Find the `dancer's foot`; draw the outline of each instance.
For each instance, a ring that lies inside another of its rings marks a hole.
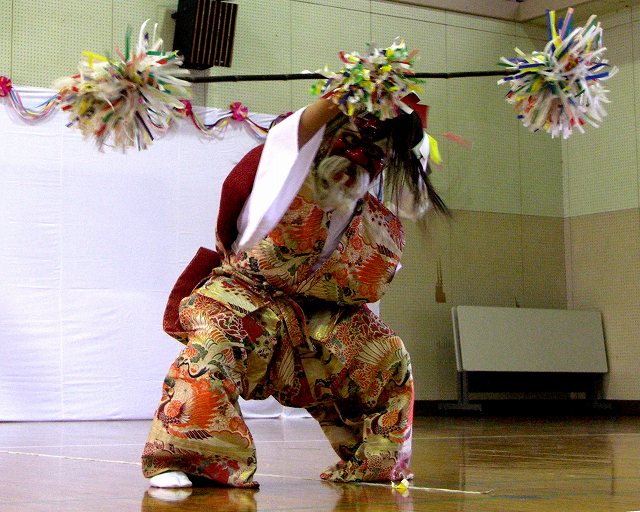
[[[352,460],[346,461],[341,460],[336,464],[328,468],[320,474],[320,478],[328,481],[341,483],[352,482],[379,482],[400,481],[405,478],[410,480],[413,479],[413,473],[392,463],[387,465],[377,464],[372,464],[367,461],[357,461]]]
[[[160,488],[180,488],[191,487],[192,483],[186,474],[180,471],[170,471],[156,475],[149,480],[150,486]]]

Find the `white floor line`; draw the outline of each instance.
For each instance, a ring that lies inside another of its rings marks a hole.
[[[48,454],[4,450],[0,450],[0,454],[41,457],[48,458],[89,462],[107,463],[136,466],[141,466],[140,462],[113,460],[93,458],[73,456]],[[490,494],[494,490],[478,491],[468,491],[452,489],[423,487],[410,486],[409,489],[431,492],[454,493],[477,495]],[[298,480],[317,481],[316,479],[303,477],[260,473],[256,473],[256,476],[261,476],[275,478]],[[356,482],[360,485],[378,486],[391,488],[391,484],[368,482]]]
[[[419,491],[462,494],[475,495],[486,495],[492,493],[494,489],[483,491],[470,491],[454,489],[419,487],[411,485],[407,488],[409,492],[414,490]],[[291,476],[261,473],[256,473],[255,477],[267,477],[293,480],[316,481],[320,480],[305,477]],[[344,485],[350,485],[352,484],[359,485],[383,487],[393,489],[392,484],[373,482],[353,482]]]
[[[125,461],[115,460],[97,459],[93,458],[81,457],[58,455],[36,453],[28,452],[24,452],[10,451],[0,450],[0,454],[31,456],[50,458],[91,462],[109,463],[118,464],[128,465],[141,466],[140,462]]]
[[[121,443],[117,444],[68,444],[46,445],[18,445],[0,446],[0,450],[19,449],[33,449],[66,448],[110,447],[140,446],[145,443]]]
[[[484,491],[470,491],[455,489],[440,488],[420,487],[410,485],[407,490],[410,492],[414,490],[430,492],[449,493],[472,495],[487,495],[492,493],[495,491],[492,489]],[[388,487],[392,488],[391,484],[378,483],[370,482],[358,482],[359,485]]]
[[[0,450],[0,454],[31,456],[59,459],[72,460],[87,462],[95,462],[117,464],[137,466],[141,466],[140,462],[98,459],[92,458],[57,455]],[[437,488],[409,486],[408,491],[418,491],[475,495],[484,495],[492,493],[494,490],[480,491],[469,491],[454,489]],[[267,477],[293,480],[318,481],[315,479],[303,477],[279,475],[262,473],[256,473],[255,476],[260,477]],[[383,487],[393,489],[392,484],[368,482],[354,482],[354,484],[361,485]]]
[[[638,437],[640,433],[586,433],[582,434],[521,434],[499,435],[478,435],[470,436],[466,435],[450,436],[424,436],[414,435],[412,440],[442,440],[465,439],[500,439],[523,438],[561,438],[584,437],[601,437],[605,436]],[[103,444],[97,445],[93,444],[35,445],[0,446],[0,450],[12,449],[19,448],[23,449],[28,448],[75,448],[94,447],[98,446],[103,447],[114,447],[141,446],[141,443],[118,443],[114,444]],[[318,438],[316,439],[302,439],[268,440],[256,439],[256,444],[275,444],[280,443],[293,444],[316,443],[328,443],[327,438]],[[254,438],[259,437],[254,434]]]

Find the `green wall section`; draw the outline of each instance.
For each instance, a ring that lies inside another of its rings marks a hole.
[[[420,49],[419,71],[449,71],[493,69],[499,57],[512,55],[515,45],[527,50],[544,45],[544,29],[379,0],[269,0],[235,0],[240,5],[232,68],[216,68],[195,74],[287,73],[318,69],[326,65],[335,70],[341,66],[337,56],[339,50],[363,50],[369,40],[386,47],[398,35],[404,37],[409,47]],[[503,100],[508,88],[496,86],[496,77],[427,81],[422,98],[430,107],[429,130],[437,136],[445,132],[453,132],[473,142],[473,150],[468,151],[441,138],[441,147],[446,163],[445,168],[434,175],[434,181],[451,208],[488,212],[550,216],[562,216],[561,144],[543,134],[531,134],[520,127],[511,107]],[[172,45],[174,23],[170,16],[177,6],[177,0],[116,0],[93,2],[70,0],[62,4],[53,0],[0,0],[4,15],[0,21],[0,73],[10,76],[16,85],[51,87],[57,78],[74,74],[83,51],[108,52],[123,46],[127,27],[132,29],[134,44],[140,24],[147,18],[159,24],[159,33],[168,48]],[[195,103],[225,108],[233,101],[242,101],[252,111],[278,113],[299,108],[312,100],[307,92],[311,81],[197,84],[193,87]]]
[[[111,2],[88,2],[76,1],[68,4],[53,0],[39,0],[37,1],[14,1],[13,6],[11,75],[15,85],[29,85],[50,87],[54,80],[62,76],[74,74],[77,70],[77,64],[83,50],[90,50],[102,54],[110,50],[113,36],[113,11]]]
[[[10,75],[11,69],[12,28],[13,11],[12,0],[0,0],[0,10],[3,14],[0,18],[0,75]]]
[[[638,123],[640,114],[637,104],[640,99],[640,39],[640,8],[637,2],[631,7],[602,18],[609,61],[620,69],[617,75],[606,82],[611,102],[606,108],[609,114],[598,129],[588,127],[585,135],[575,135],[567,141],[564,156],[565,200],[565,215],[569,217],[639,207]]]
[[[564,237],[564,219],[557,217],[494,213],[465,210],[454,210],[452,220],[446,220],[434,216],[430,218],[425,231],[407,222],[407,245],[403,260],[403,266],[381,304],[382,317],[390,323],[408,347],[415,368],[417,397],[423,400],[456,399],[456,371],[451,308],[456,305],[515,306],[541,308],[567,308],[566,291]],[[437,301],[438,267],[439,263],[441,267],[441,287],[447,302]]]

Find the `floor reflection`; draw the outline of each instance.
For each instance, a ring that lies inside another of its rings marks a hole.
[[[334,484],[326,483],[336,491],[338,498],[334,507],[334,511],[354,510],[367,512],[371,512],[383,510],[391,512],[414,512],[413,500],[410,492],[402,492],[394,490],[388,487],[354,484]]]
[[[276,501],[288,493],[286,484],[279,490],[277,485],[261,491],[254,489],[239,489],[211,486],[182,489],[165,489],[149,488],[144,494],[141,506],[141,512],[190,511],[209,511],[218,510],[226,512],[249,512],[270,509]],[[371,512],[383,510],[390,512],[414,512],[413,500],[410,492],[401,492],[386,486],[377,486],[362,484],[335,484],[324,482],[318,482],[323,491],[323,499],[314,506],[312,501],[306,500],[298,501],[300,509],[333,511],[356,510],[360,512]],[[293,497],[294,501],[302,497]]]
[[[258,490],[195,485],[193,489],[172,491],[150,490],[140,471],[139,454],[148,432],[148,422],[0,423],[0,467],[5,468],[0,487],[0,511],[5,512],[169,511],[272,512],[497,512],[591,512],[640,510],[640,417],[601,418],[535,418],[429,417],[415,419],[412,468],[415,474],[406,497],[388,487],[353,484],[332,484],[319,480],[318,473],[336,459],[318,424],[312,420],[260,421],[250,423],[258,449]],[[468,494],[492,490],[489,494]]]
[[[257,511],[256,495],[257,489],[241,489],[218,487],[195,487],[190,489],[165,489],[149,488],[142,497],[141,512],[188,511],[200,511],[251,512]]]

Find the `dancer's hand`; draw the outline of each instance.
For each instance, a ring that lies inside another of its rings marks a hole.
[[[319,129],[341,113],[337,105],[328,99],[320,98],[312,104],[307,107],[301,116],[298,132],[298,147],[301,148],[312,138]]]

